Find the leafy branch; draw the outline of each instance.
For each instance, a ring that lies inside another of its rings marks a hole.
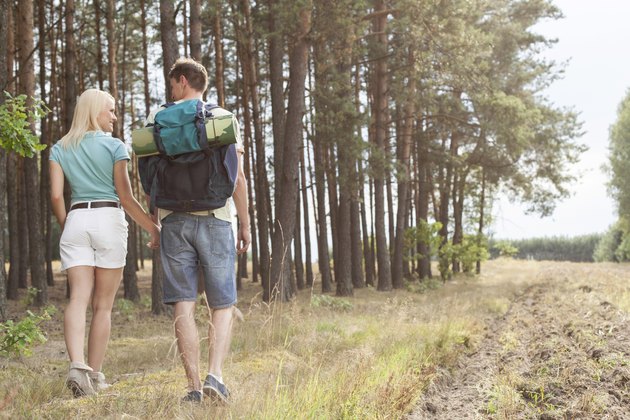
[[[48,107],[40,100],[33,99],[31,104],[28,103],[28,97],[22,94],[15,97],[8,93],[4,92],[6,98],[4,103],[0,105],[0,147],[6,150],[12,151],[24,157],[31,157],[36,153],[44,149],[46,145],[40,144],[39,139],[34,133],[31,127],[31,123],[39,120],[46,116],[50,111]]]

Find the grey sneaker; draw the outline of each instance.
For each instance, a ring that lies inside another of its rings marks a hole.
[[[184,402],[201,403],[202,397],[202,392],[197,390],[192,390],[194,391],[189,391],[187,395],[182,398],[182,402]]]
[[[66,386],[72,391],[75,398],[76,398],[88,395],[94,395],[95,392],[88,374],[92,369],[83,363],[79,362],[71,362],[70,367],[66,381]]]
[[[204,394],[210,397],[214,400],[217,400],[224,403],[229,403],[230,394],[227,388],[223,383],[219,381],[212,375],[208,374],[204,382],[203,386],[203,390]]]
[[[97,392],[105,391],[112,386],[106,382],[105,375],[101,372],[97,372],[91,371],[93,372],[88,372],[88,376],[90,379],[94,390]]]

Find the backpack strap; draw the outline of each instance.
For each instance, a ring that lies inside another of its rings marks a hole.
[[[199,100],[197,103],[195,118],[195,125],[197,129],[197,133],[198,135],[197,139],[200,150],[207,154],[211,153],[210,152],[210,148],[208,142],[207,135],[205,127],[206,115],[206,105],[203,101]]]

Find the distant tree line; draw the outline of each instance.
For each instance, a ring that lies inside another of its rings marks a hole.
[[[497,258],[504,247],[499,244],[507,243],[516,249],[512,256],[518,259],[583,262],[593,262],[595,251],[604,235],[600,234],[591,234],[573,237],[566,237],[562,236],[534,238],[515,240],[490,241],[490,253],[492,258]]]
[[[28,95],[44,102],[51,112],[30,128],[50,147],[69,127],[78,93],[91,86],[107,90],[117,99],[119,121],[113,135],[126,141],[132,128],[141,126],[150,109],[170,98],[165,76],[177,56],[190,56],[204,63],[212,79],[208,99],[236,112],[243,128],[253,242],[250,256],[253,270],[248,274],[246,256],[238,262],[239,277],[260,283],[264,301],[291,299],[299,290],[313,287],[342,296],[352,295],[354,289],[371,285],[382,291],[403,287],[405,279],[413,281],[431,276],[430,258],[438,255],[444,274],[480,266],[493,200],[501,190],[540,215],[550,214],[557,199],[566,196],[572,178],[568,170],[584,149],[578,142],[581,127],[574,112],[554,106],[541,92],[559,76],[561,69],[539,53],[554,42],[533,31],[538,21],[561,18],[561,11],[548,0],[452,0],[439,2],[411,0],[233,0],[229,1],[119,0],[68,1],[48,0],[0,0],[0,90]],[[12,300],[29,282],[37,289],[36,304],[47,301],[47,287],[53,286],[52,267],[53,232],[48,201],[48,147],[31,158],[1,151],[0,204],[0,230],[8,240],[0,242],[0,257],[8,247],[9,272],[0,264],[0,293]],[[154,311],[159,313],[159,259],[146,253],[139,230],[131,223],[124,281],[125,298],[139,300],[136,273],[146,258],[154,258]],[[421,226],[440,226],[430,235],[408,231]],[[135,194],[142,196],[133,163],[131,173]],[[312,269],[317,259],[319,277]]]

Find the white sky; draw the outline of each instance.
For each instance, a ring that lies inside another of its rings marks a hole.
[[[560,20],[542,22],[535,28],[536,32],[559,40],[545,56],[559,62],[570,60],[563,79],[558,81],[549,89],[547,97],[558,106],[571,107],[579,112],[585,133],[581,140],[589,149],[574,170],[583,174],[578,182],[569,188],[575,195],[559,203],[553,215],[543,219],[538,216],[526,216],[523,211],[525,206],[510,203],[504,198],[495,205],[494,213],[495,222],[492,228],[495,238],[519,238],[553,236],[573,236],[594,233],[603,233],[617,218],[615,206],[606,189],[607,176],[600,167],[607,162],[609,127],[616,121],[616,110],[630,85],[630,23],[630,0],[554,0],[555,4],[562,10],[565,17]]]

